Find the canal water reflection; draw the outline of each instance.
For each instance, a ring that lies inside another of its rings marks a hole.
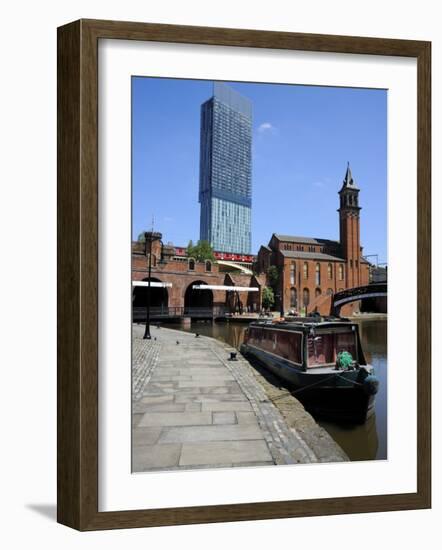
[[[379,391],[377,395],[374,414],[362,425],[346,425],[338,424],[316,417],[317,422],[327,431],[346,453],[350,459],[356,461],[360,460],[387,459],[387,319],[358,319],[361,341],[367,362],[374,366],[376,375],[380,381]],[[247,323],[230,322],[226,323],[210,323],[198,322],[183,330],[216,338],[238,349],[242,343]]]

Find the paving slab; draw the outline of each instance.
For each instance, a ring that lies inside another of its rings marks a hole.
[[[139,471],[145,471],[154,468],[160,468],[165,469],[179,464],[181,452],[181,444],[168,444],[166,445],[145,445],[136,447],[133,452],[132,469],[134,472]]]
[[[145,413],[146,412],[184,412],[187,410],[184,403],[177,403],[173,402],[157,403],[147,404],[143,403],[135,404],[134,406],[134,410]],[[197,410],[201,411],[201,407]]]
[[[234,442],[233,441],[264,440],[262,433],[258,425],[254,426],[224,425],[207,426],[196,430],[191,427],[183,427],[163,428],[162,432],[157,442],[159,443],[207,442],[216,441]]]
[[[257,420],[255,413],[251,412],[245,412],[239,411],[235,413],[236,415],[237,420],[238,424],[242,425],[243,424],[254,424],[258,421]]]
[[[194,402],[184,403],[183,402],[184,407],[184,410],[187,412],[201,412],[201,403],[200,403],[193,401]],[[212,417],[213,419],[213,414]]]
[[[187,381],[178,381],[178,388],[194,388],[199,387],[201,388],[206,387],[210,388],[227,386],[228,380],[219,379],[211,380],[209,377],[204,379],[195,380]]]
[[[213,420],[213,424],[218,425],[218,424],[222,425],[227,424],[236,424],[237,422],[236,416],[235,412],[213,412],[212,416]]]
[[[253,411],[252,407],[249,402],[235,401],[221,401],[217,402],[202,402],[202,411]]]
[[[211,412],[185,412],[181,413],[169,412],[147,412],[139,422],[138,427],[157,426],[194,426],[212,424],[212,416]]]
[[[181,456],[179,462],[179,466],[194,465],[200,464],[205,465],[215,465],[221,463],[230,463],[234,465],[246,462],[273,462],[272,457],[264,440],[252,441],[215,441],[203,443],[185,443],[182,445]]]
[[[145,445],[152,445],[157,443],[161,433],[163,427],[150,427],[148,428],[139,428],[134,431],[132,438],[132,443],[134,446]]]
[[[174,400],[174,396],[172,395],[157,395],[159,396],[155,396],[141,397],[140,402],[148,404],[155,404],[169,402],[173,402]]]

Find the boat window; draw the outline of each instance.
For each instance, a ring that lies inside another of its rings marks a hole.
[[[342,351],[348,351],[356,360],[356,346],[355,333],[351,332],[343,332],[341,333],[318,333],[308,337],[307,343],[308,349],[308,366],[313,367],[321,365],[326,365],[335,364],[337,354]]]
[[[249,333],[249,340],[250,344],[254,345],[264,350],[280,356],[281,357],[297,364],[302,364],[302,334],[294,332],[278,330],[264,330],[252,328]]]

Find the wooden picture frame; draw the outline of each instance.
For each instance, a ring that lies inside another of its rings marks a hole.
[[[233,521],[429,508],[431,504],[431,376],[430,372],[431,328],[430,199],[431,169],[431,46],[430,42],[323,35],[93,20],[80,20],[58,28],[58,412],[58,522],[83,531],[90,530]],[[412,493],[223,505],[107,512],[98,512],[98,189],[98,43],[99,39],[115,39],[308,51],[411,57],[417,59],[418,81],[417,205],[418,219],[417,264],[418,268],[417,341],[418,366],[417,387],[417,493]]]

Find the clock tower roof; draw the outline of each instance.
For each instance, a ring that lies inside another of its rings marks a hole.
[[[349,161],[347,164],[347,168],[346,173],[344,177],[342,188],[341,187],[340,193],[344,192],[346,190],[352,190],[359,191],[359,189],[354,180],[352,174],[350,166],[350,165]]]

